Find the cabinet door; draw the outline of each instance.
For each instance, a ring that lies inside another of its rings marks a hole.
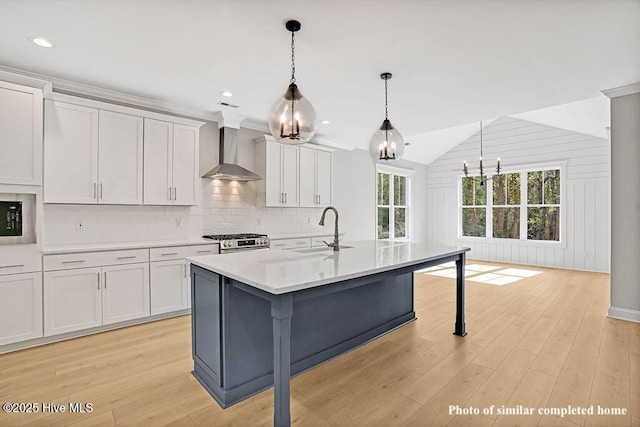
[[[302,207],[314,207],[318,205],[315,181],[316,181],[316,155],[317,151],[309,148],[301,147],[299,149],[299,188],[300,196],[299,205]]]
[[[332,154],[328,152],[317,151],[316,172],[316,190],[318,197],[318,204],[325,206],[332,204]]]
[[[43,333],[42,326],[42,277],[40,273],[29,273],[27,274],[20,274],[0,276],[0,345],[42,337]]]
[[[103,314],[102,319],[104,325],[150,316],[150,300],[149,263],[132,264],[102,267],[103,281],[103,293],[102,302]]]
[[[100,110],[99,115],[99,203],[112,204],[142,204],[143,180],[143,118],[135,116]]]
[[[41,185],[42,155],[42,92],[36,89],[0,82],[0,154],[0,184]]]
[[[185,309],[189,306],[188,302],[187,281],[187,261],[183,259],[181,260],[176,260],[152,262],[150,266],[150,286],[151,308],[151,315],[159,314],[169,312]]]
[[[284,194],[284,206],[298,206],[298,147],[282,145],[282,191]]]
[[[280,143],[269,141],[265,143],[265,162],[266,162],[264,182],[265,186],[265,205],[273,207],[276,206],[282,206],[284,203],[284,197],[282,189],[282,147]]]
[[[50,336],[67,332],[96,327],[102,325],[101,285],[100,278],[101,268],[91,268],[44,272],[44,336]]]
[[[45,100],[44,162],[44,201],[50,203],[96,203],[98,170],[98,110],[54,101]]]
[[[198,149],[199,145],[198,136],[198,130],[194,127],[182,125],[174,124],[173,133],[173,204],[180,205],[197,205],[198,196],[198,192],[200,188],[200,180],[198,174]]]
[[[172,203],[173,136],[173,124],[168,122],[154,120],[144,118],[144,204],[161,205],[168,205]]]

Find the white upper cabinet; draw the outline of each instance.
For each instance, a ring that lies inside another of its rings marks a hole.
[[[42,181],[41,171],[42,165],[42,111],[43,97],[42,90],[0,81],[0,184],[41,185]]]
[[[200,180],[198,176],[199,128],[203,123],[185,119],[58,94],[54,94],[54,99],[45,101],[44,164],[45,175],[44,202],[49,203],[114,204],[137,205],[145,204],[158,205],[196,205]]]
[[[332,172],[332,153],[322,150],[303,146],[299,148],[300,156],[300,170],[299,174],[300,190],[300,207],[314,207],[325,206],[331,204]]]
[[[44,177],[44,201],[51,203],[96,203],[98,194],[98,109],[45,100]]]
[[[258,204],[273,207],[299,207],[299,147],[279,143],[268,136],[256,139],[256,164],[257,174],[265,178],[258,182]]]
[[[160,205],[171,204],[173,193],[173,181],[172,177],[173,159],[173,123],[149,119],[145,119],[144,124],[144,204]]]
[[[199,131],[197,127],[184,125],[149,119],[145,119],[144,156],[144,204],[159,205],[197,205],[197,192],[199,187],[198,164]]]
[[[108,111],[99,110],[99,148],[98,163],[99,189],[98,202],[108,204],[142,204],[143,180],[143,119],[140,117]]]

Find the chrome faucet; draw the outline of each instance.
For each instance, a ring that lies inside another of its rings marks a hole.
[[[339,243],[338,220],[338,211],[333,206],[329,206],[324,209],[319,224],[320,226],[324,226],[325,218],[326,214],[328,210],[333,210],[335,214],[335,225],[334,242],[330,243],[324,242],[327,246],[332,247],[334,252],[339,251]]]

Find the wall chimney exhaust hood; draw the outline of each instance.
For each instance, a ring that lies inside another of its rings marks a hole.
[[[220,164],[215,167],[202,176],[203,178],[227,180],[246,181],[260,180],[263,178],[250,171],[242,167],[237,164],[237,150],[239,126],[239,120],[236,120],[237,128],[225,126],[225,118],[229,119],[223,115],[222,119],[219,123],[219,130],[220,134],[219,143],[219,158]]]

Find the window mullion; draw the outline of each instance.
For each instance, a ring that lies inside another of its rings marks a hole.
[[[394,214],[394,202],[395,204],[394,197],[394,175],[389,173],[389,216],[388,214],[389,222],[388,226],[389,230],[389,240],[394,239],[395,234],[394,225],[395,221]]]
[[[527,190],[528,192],[527,179],[527,172],[520,172],[521,175],[520,180],[520,200],[520,240],[526,240],[527,236],[527,222],[528,214],[527,205],[528,197]]]
[[[485,233],[485,237],[489,238],[493,238],[493,180],[486,180],[486,200],[485,209],[486,211],[485,215],[486,221]]]

